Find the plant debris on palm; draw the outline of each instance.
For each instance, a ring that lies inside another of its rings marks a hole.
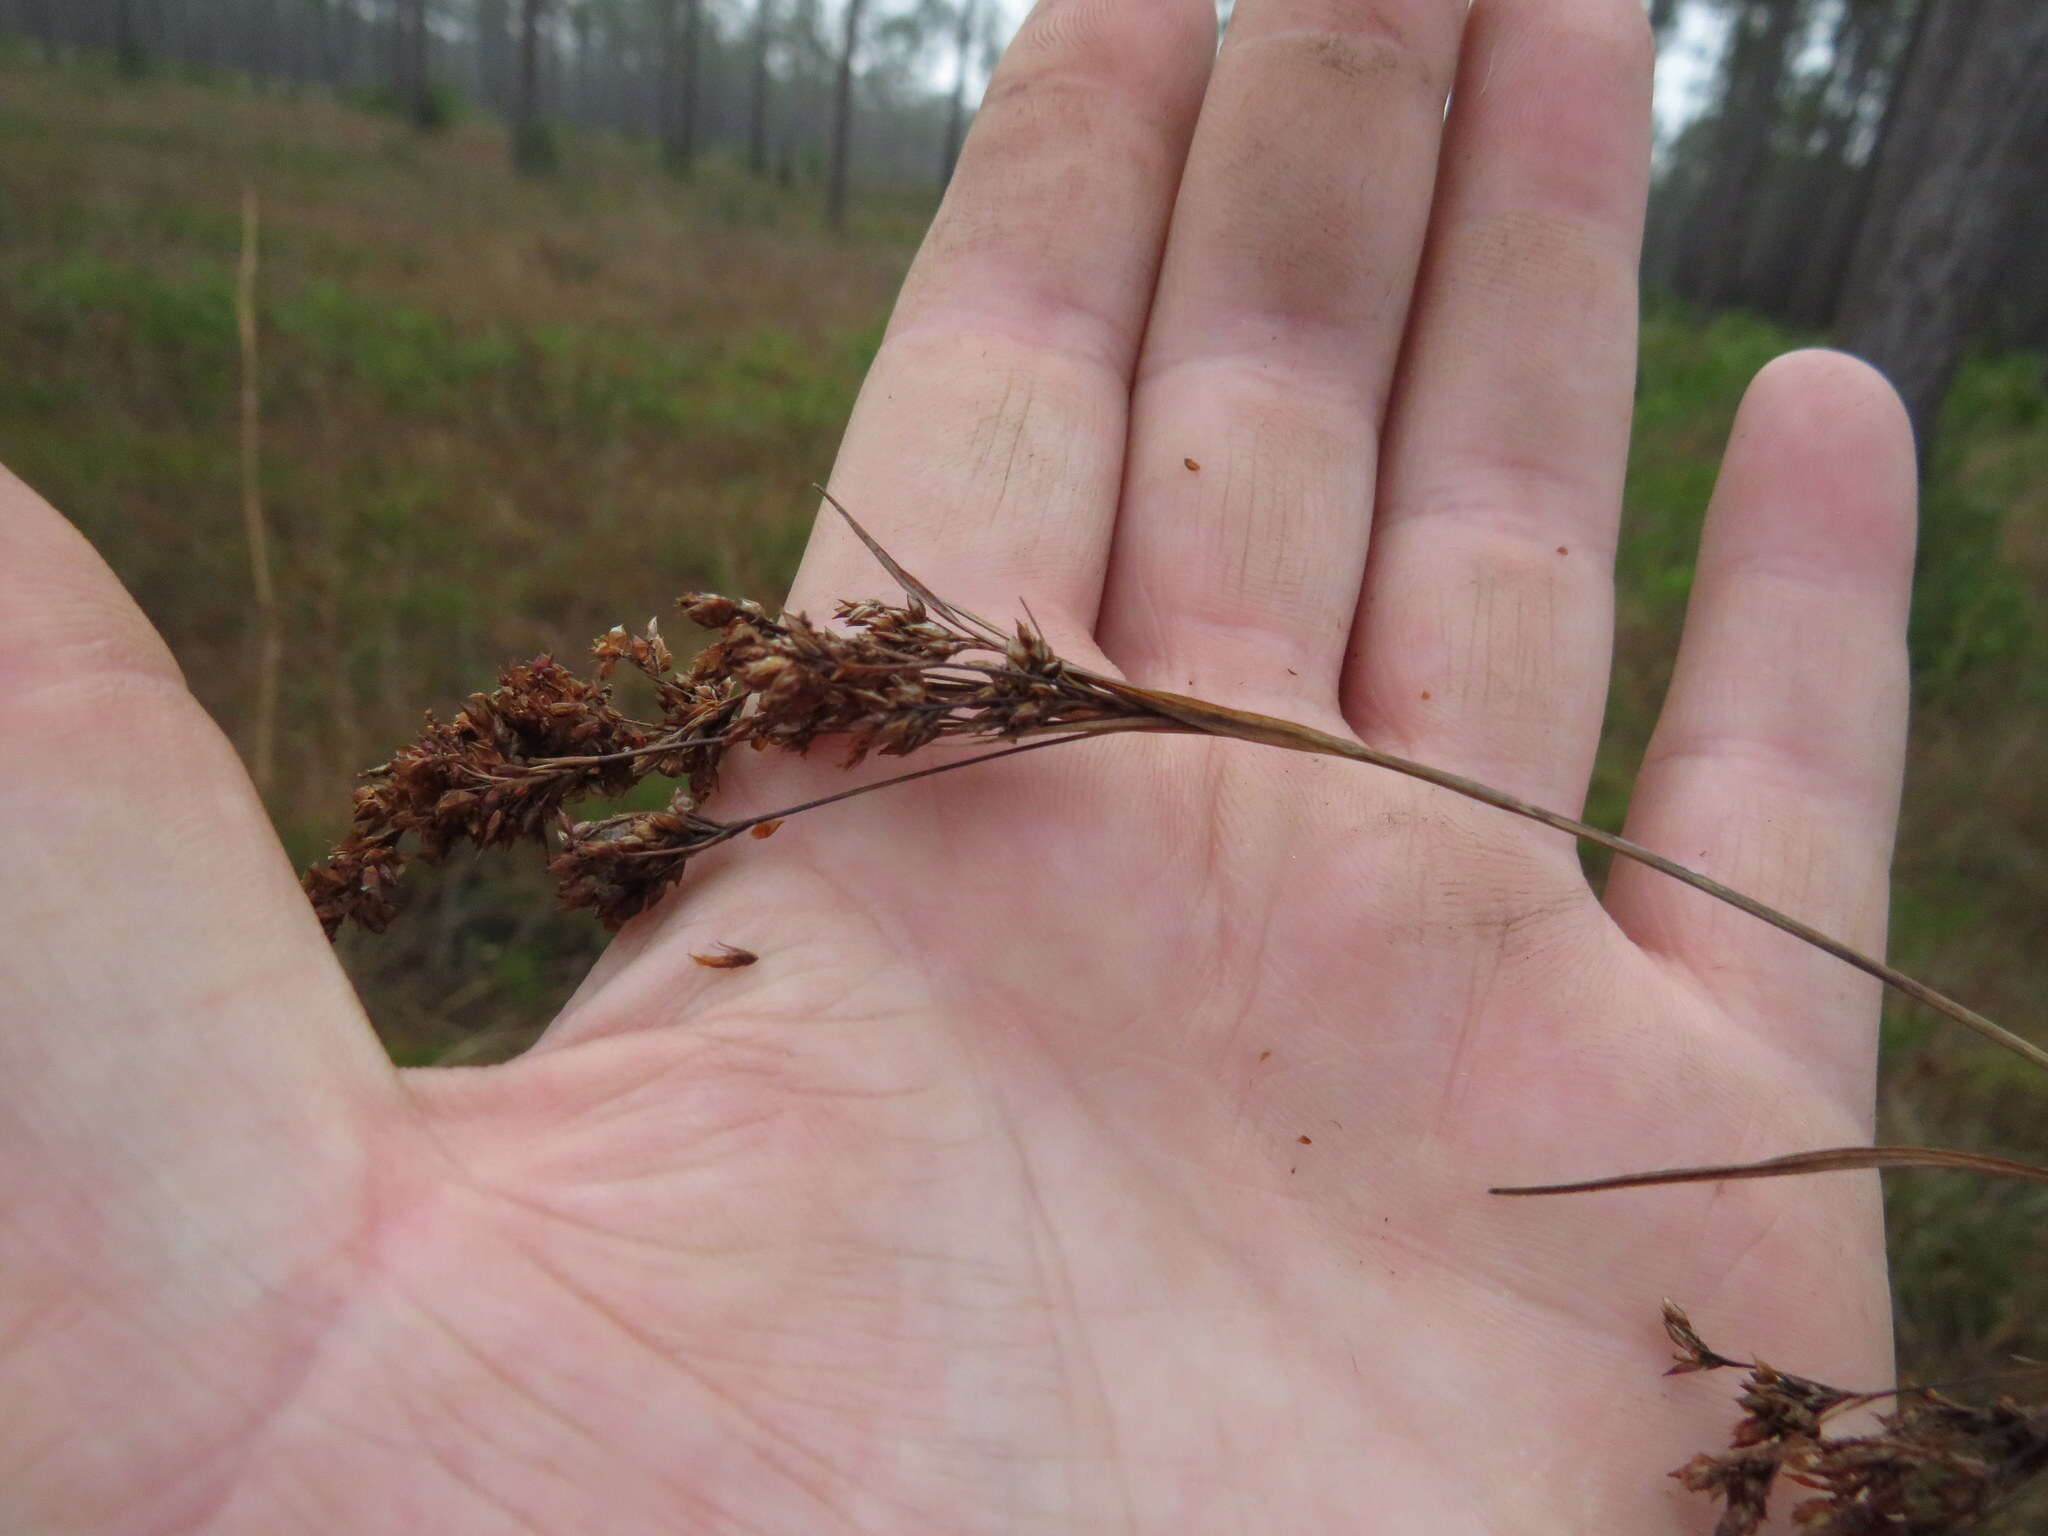
[[[1818,1494],[1793,1506],[1790,1519],[1803,1536],[1944,1536],[1976,1526],[2048,1467],[2048,1407],[2026,1407],[2002,1396],[1986,1407],[1961,1403],[1925,1387],[1858,1393],[1718,1354],[1702,1342],[1683,1310],[1667,1300],[1663,1320],[1680,1356],[1667,1375],[1739,1367],[1749,1372],[1739,1399],[1744,1412],[1726,1453],[1701,1454],[1671,1474],[1688,1489],[1713,1495],[1724,1505],[1714,1536],[1752,1536],[1766,1521],[1771,1495],[1781,1479]],[[1829,1434],[1830,1415],[1888,1398],[1898,1403],[1871,1434]]]

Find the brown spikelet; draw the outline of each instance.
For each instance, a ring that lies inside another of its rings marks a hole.
[[[370,772],[357,792],[351,833],[303,882],[330,936],[350,919],[378,932],[397,915],[394,889],[407,864],[406,844],[431,863],[462,842],[488,847],[560,836],[550,864],[566,906],[591,909],[612,929],[641,912],[680,877],[692,855],[747,830],[764,839],[780,824],[778,815],[729,826],[701,814],[727,752],[742,745],[801,753],[830,737],[848,767],[873,754],[901,757],[945,738],[1007,739],[1078,725],[1151,719],[1144,707],[1105,691],[1060,660],[1030,623],[999,639],[979,635],[913,597],[901,606],[870,600],[839,604],[833,629],[741,599],[698,593],[678,600],[683,614],[715,635],[682,674],[654,620],[637,635],[617,626],[594,641],[595,677],[580,679],[546,655],[504,671],[495,690],[472,696],[452,721],[429,718],[420,736]],[[685,781],[665,809],[577,822],[565,810],[584,798],[620,795],[650,774]],[[622,663],[653,680],[661,712],[656,720],[630,719],[615,707],[609,681]]]
[[[2048,1407],[2023,1407],[2004,1397],[1985,1408],[1958,1402],[1927,1388],[1900,1389],[1896,1394],[1853,1392],[1782,1372],[1760,1362],[1751,1366],[1738,1401],[1744,1410],[1725,1453],[1699,1455],[1671,1474],[1684,1487],[1719,1499],[1723,1507],[1714,1536],[1751,1536],[1767,1519],[1770,1496],[1780,1478],[1823,1495],[1795,1504],[1790,1517],[1802,1536],[1951,1536],[1977,1525],[2048,1468]],[[1682,1357],[1672,1373],[1743,1365],[1704,1345],[1681,1309],[1666,1301],[1663,1321]],[[1897,1397],[1895,1410],[1881,1416],[1875,1434],[1830,1435],[1826,1421],[1837,1409]]]

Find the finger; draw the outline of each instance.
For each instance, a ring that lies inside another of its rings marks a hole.
[[[199,1313],[240,1298],[267,1258],[262,1238],[332,1241],[331,1217],[356,1173],[346,1129],[396,1102],[393,1078],[232,750],[193,699],[162,643],[85,541],[18,481],[0,471],[0,819],[6,826],[0,931],[0,1169],[0,1243],[18,1252],[26,1240],[63,1275],[82,1265],[105,1295],[179,1288],[178,1266],[216,1269],[213,1281],[165,1302]]]
[[[1451,110],[1438,198],[1388,429],[1377,521],[1344,694],[1346,714],[1362,734],[1565,811],[1581,802],[1597,740],[1611,639],[1611,562],[1626,456],[1634,367],[1637,262],[1648,176],[1651,40],[1639,0],[1480,0],[1473,10]]]
[[[1043,619],[1085,629],[1095,610],[1120,473],[1130,372],[1143,329],[1171,202],[1214,45],[1214,10],[1195,0],[1041,0],[1003,57],[961,156],[954,181],[910,273],[848,428],[831,484],[835,494],[917,575],[963,606],[1006,618],[1025,597]],[[834,518],[821,519],[798,583],[798,605],[886,590],[889,581]]]
[[[1869,952],[1883,949],[1888,874],[1901,777],[1908,682],[1904,637],[1911,582],[1915,477],[1909,425],[1888,384],[1862,364],[1839,354],[1807,351],[1779,359],[1760,373],[1742,403],[1709,512],[1676,672],[1637,783],[1627,834]],[[1867,1069],[1874,1035],[1842,1029],[1842,1008],[1864,1004],[1874,983],[1783,935],[1638,867],[1617,864],[1609,882],[1609,909],[1638,942],[1687,966],[1723,997],[1746,1008],[1803,1058],[1854,1076]]]
[[[1139,373],[1124,494],[1099,633],[1106,651],[1134,677],[1251,702],[1334,698],[1336,673],[1356,596],[1371,514],[1377,431],[1428,213],[1445,97],[1456,55],[1463,0],[1242,0],[1226,34],[1183,180]]]

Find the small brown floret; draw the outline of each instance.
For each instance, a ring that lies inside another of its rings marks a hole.
[[[2023,1407],[2003,1397],[1987,1408],[1960,1403],[1927,1389],[1901,1389],[1895,1410],[1880,1417],[1878,1432],[1862,1436],[1830,1434],[1826,1420],[1839,1407],[1875,1401],[1892,1394],[1851,1392],[1754,1364],[1739,1397],[1746,1414],[1736,1426],[1728,1452],[1698,1455],[1671,1475],[1687,1488],[1719,1498],[1724,1506],[1714,1536],[1752,1536],[1767,1518],[1769,1497],[1779,1477],[1824,1495],[1795,1505],[1790,1518],[1803,1536],[1948,1536],[1974,1527],[2034,1478],[2048,1471],[2048,1409]],[[1742,1365],[1706,1347],[1678,1307],[1665,1302],[1665,1328],[1683,1353],[1674,1373]]]

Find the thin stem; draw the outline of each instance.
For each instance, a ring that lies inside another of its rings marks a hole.
[[[717,833],[682,850],[671,847],[656,847],[626,851],[617,856],[632,858],[674,857],[679,851],[691,856],[725,843],[763,823],[777,821],[875,791],[1074,740],[1093,733],[1075,731],[1068,734],[1044,738],[893,776],[782,808],[763,812],[737,821],[716,823]]]
[[[1228,708],[1167,692],[1136,687],[1092,674],[1081,674],[1095,685],[1203,733],[1364,762],[1426,782],[1587,841],[1653,869],[1806,942],[2048,1071],[2048,1051],[1896,968],[1716,880],[1627,839],[1468,778],[1278,718]]]
[[[994,649],[1001,652],[1006,642],[1006,634],[986,620],[947,601],[901,566],[866,530],[827,488],[814,483],[813,487],[846,523],[871,554],[910,596],[921,602],[928,610],[953,623],[957,628],[972,633],[979,630],[978,638],[992,640]]]
[[[1953,1392],[2018,1381],[2024,1381],[2048,1376],[2048,1363],[2029,1363],[2007,1370],[1929,1383],[1911,1383],[1859,1393],[1823,1413],[1824,1418],[1855,1408],[1889,1399]]]
[[[1043,738],[875,781],[777,810],[768,811],[742,820],[723,824],[726,831],[706,848],[765,822],[775,821],[875,791],[984,763],[1080,739],[1094,733],[1071,730],[1066,734]]]
[[[534,759],[522,766],[533,774],[542,774],[553,770],[601,765],[613,762],[625,761],[699,747],[728,746],[733,742],[732,734],[728,732],[706,737],[677,737],[655,741],[638,748],[597,755]],[[519,774],[510,777],[524,777],[529,775]]]
[[[1490,1188],[1490,1195],[1529,1196],[1583,1193],[1660,1185],[1774,1177],[1882,1168],[1932,1168],[1983,1173],[2048,1184],[2048,1168],[1987,1155],[1933,1147],[1890,1146],[1833,1148],[1782,1156],[1744,1164],[1708,1165],[1641,1172],[1559,1184]]]
[[[259,274],[259,207],[254,187],[243,187],[242,233],[236,292],[236,308],[240,361],[240,473],[243,522],[251,573],[255,627],[257,631],[257,697],[254,711],[251,776],[260,794],[269,795],[274,783],[280,670],[283,642],[261,486],[261,393],[257,283]]]

